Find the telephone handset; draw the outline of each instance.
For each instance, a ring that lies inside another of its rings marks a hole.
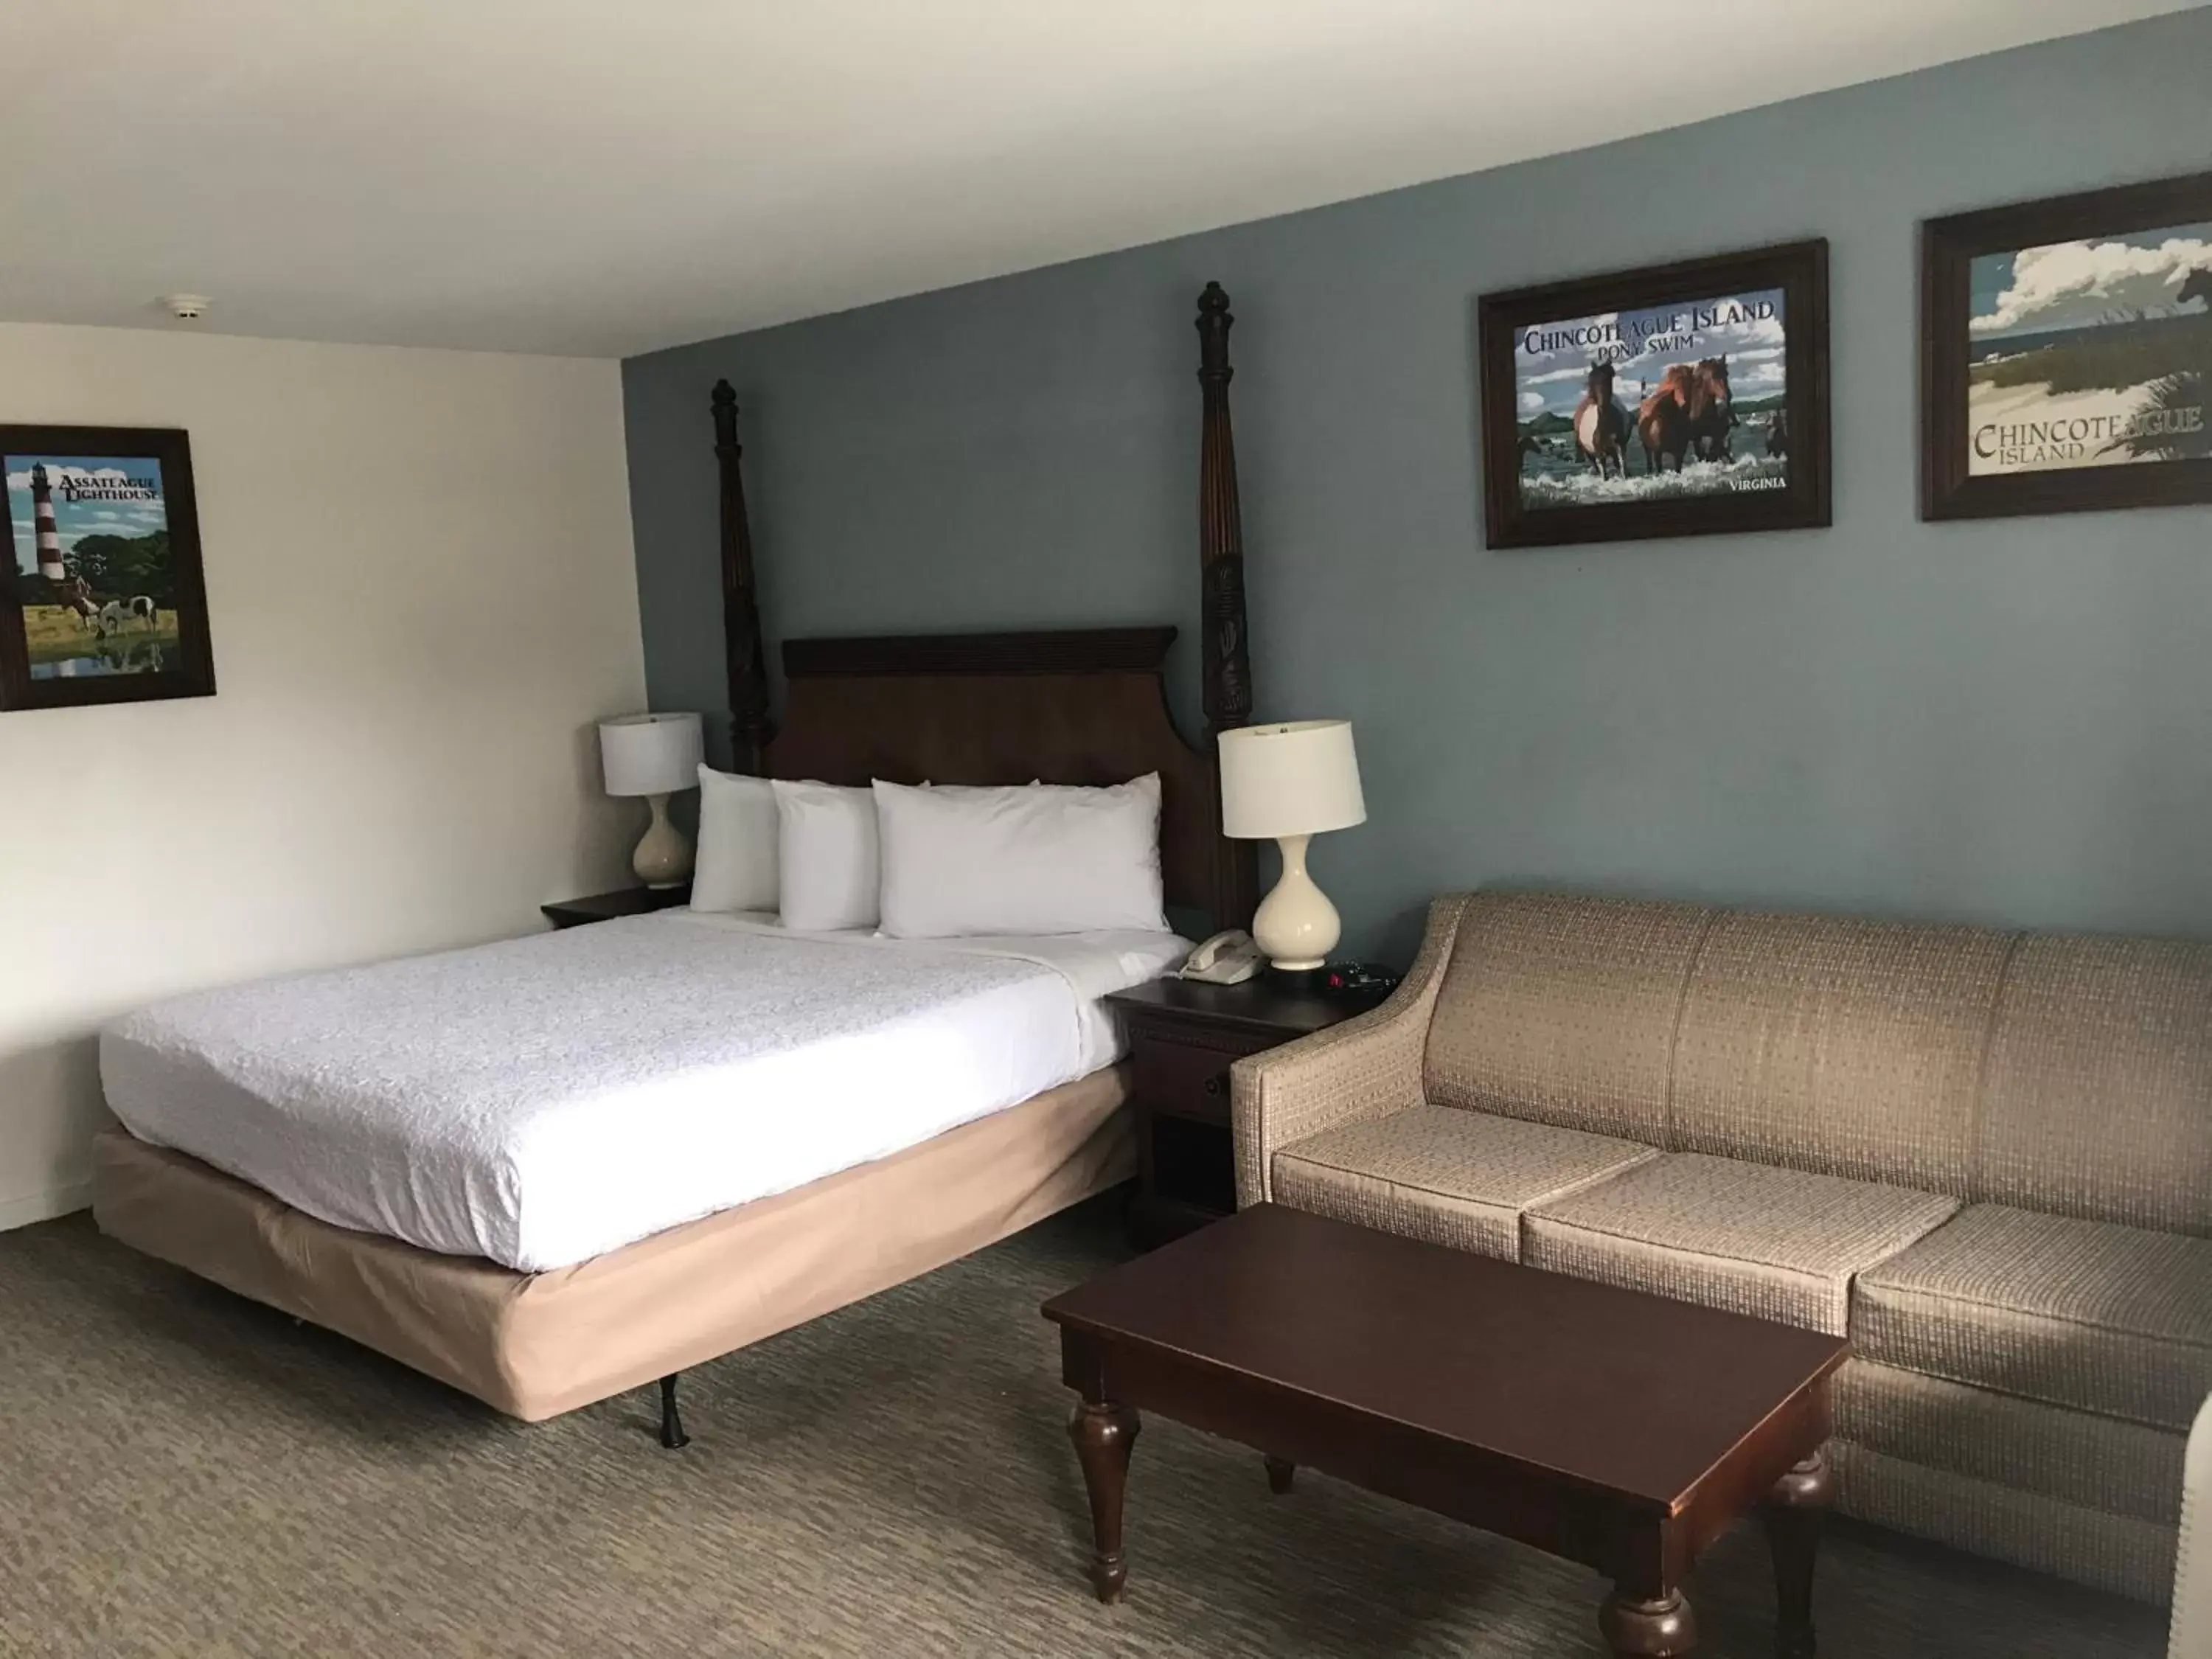
[[[1263,955],[1249,934],[1238,930],[1227,930],[1213,936],[1194,948],[1177,973],[1177,977],[1214,984],[1232,985],[1247,981],[1258,973],[1263,963]]]

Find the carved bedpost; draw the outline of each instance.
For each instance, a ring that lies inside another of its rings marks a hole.
[[[1214,752],[1215,814],[1219,814],[1218,739],[1221,731],[1249,724],[1254,704],[1248,641],[1239,493],[1229,398],[1228,336],[1233,323],[1228,296],[1218,283],[1209,282],[1199,298],[1197,326],[1201,343],[1202,423],[1200,495],[1202,698],[1208,748]],[[1218,848],[1218,925],[1246,925],[1257,902],[1255,844],[1222,839]]]
[[[774,732],[769,716],[767,676],[753,553],[740,467],[742,451],[737,434],[738,408],[735,392],[726,380],[717,380],[711,395],[716,435],[715,451],[720,473],[720,532],[728,684],[732,733],[733,764],[738,770],[757,773],[763,769],[764,747]]]
[[[1218,283],[1209,283],[1199,299],[1197,327],[1201,339],[1202,434],[1200,504],[1202,587],[1202,646],[1203,704],[1210,739],[1224,729],[1249,723],[1253,703],[1247,642],[1240,502],[1228,388],[1233,373],[1228,359],[1228,336],[1233,323],[1227,295]]]

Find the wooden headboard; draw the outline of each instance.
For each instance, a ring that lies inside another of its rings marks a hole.
[[[1162,865],[1167,903],[1202,912],[1218,927],[1247,925],[1257,898],[1253,843],[1222,837],[1217,738],[1221,730],[1249,723],[1252,708],[1237,472],[1228,402],[1228,296],[1212,283],[1199,299],[1202,428],[1200,474],[1200,653],[1206,735],[1194,744],[1173,725],[1163,667],[1176,628],[790,640],[781,647],[787,698],[781,720],[772,719],[732,387],[719,381],[712,394],[721,489],[721,552],[733,749],[738,768],[768,775],[861,785],[872,779],[963,784],[1109,784],[1157,770],[1163,781]]]

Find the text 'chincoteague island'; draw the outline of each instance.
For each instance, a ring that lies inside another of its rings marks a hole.
[[[1522,331],[1517,347],[1525,355],[1541,356],[1577,348],[1590,352],[1593,362],[1620,362],[1653,353],[1681,351],[1694,347],[1699,332],[1775,319],[1778,308],[1772,299],[1748,302],[1733,301],[1689,307],[1664,315],[1638,314],[1624,322],[1617,319],[1534,326]]]

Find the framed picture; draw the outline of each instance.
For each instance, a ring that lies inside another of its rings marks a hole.
[[[13,556],[0,569],[0,709],[10,710],[213,695],[215,689],[188,438],[181,430],[0,425],[0,465],[4,465],[3,510]]]
[[[1487,540],[1495,548],[1822,526],[1830,523],[1826,243],[1817,240],[1487,295],[1479,302],[1479,328]]]
[[[1923,517],[1948,519],[2212,501],[2212,422],[2208,422],[2207,387],[2212,378],[2212,173],[1984,210],[1928,222],[1923,231]]]

